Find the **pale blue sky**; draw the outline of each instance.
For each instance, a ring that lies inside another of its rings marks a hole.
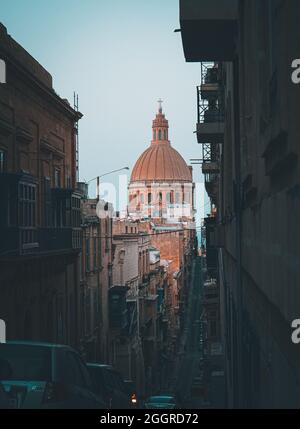
[[[52,74],[56,93],[72,102],[74,89],[79,95],[80,110],[85,115],[79,124],[80,134],[80,180],[86,180],[111,170],[127,165],[132,168],[137,157],[150,144],[152,120],[157,109],[157,101],[160,96],[164,100],[163,109],[169,122],[171,143],[187,160],[201,157],[201,148],[193,132],[196,122],[196,87],[200,78],[200,65],[185,63],[180,33],[173,33],[174,29],[179,28],[179,0],[53,0],[49,1],[31,0],[1,0],[0,21],[6,26],[9,33]],[[198,166],[194,166],[194,178],[195,182],[204,182]],[[201,191],[201,201],[197,194],[197,209],[204,205]],[[115,185],[118,177],[108,176]]]

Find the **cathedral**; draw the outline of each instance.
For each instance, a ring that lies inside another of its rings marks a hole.
[[[192,221],[195,213],[194,206],[194,186],[192,176],[192,167],[188,166],[182,156],[172,147],[168,137],[169,126],[162,109],[161,100],[159,100],[159,106],[158,111],[152,125],[152,140],[150,146],[140,155],[133,168],[128,189],[129,201],[128,210],[130,217],[137,219],[153,219],[165,223],[171,222]]]

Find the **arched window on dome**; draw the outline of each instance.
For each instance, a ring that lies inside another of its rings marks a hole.
[[[153,139],[155,142],[156,138],[156,130],[153,130]]]
[[[167,130],[164,130],[164,140],[167,140]]]
[[[160,128],[158,134],[158,139],[161,140],[162,138],[162,132]]]

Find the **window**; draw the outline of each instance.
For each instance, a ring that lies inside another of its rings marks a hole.
[[[0,149],[0,173],[2,173],[6,171],[6,152],[4,150]]]
[[[94,266],[94,270],[98,269],[97,268],[97,237],[94,237],[93,240],[93,251],[94,255],[93,258]]]
[[[51,371],[51,349],[47,347],[20,345],[13,345],[6,344],[1,350],[1,359],[8,364],[11,371],[9,377],[6,378],[9,380],[23,380],[50,381],[52,376]]]
[[[153,133],[153,140],[156,140],[156,130],[154,130]]]
[[[152,200],[152,196],[151,192],[149,193],[148,194],[148,204],[151,204]]]
[[[169,203],[171,202],[171,193],[169,192],[167,192],[166,197],[166,202]]]
[[[25,227],[34,227],[36,223],[36,186],[31,184],[20,183],[19,188],[19,225]]]
[[[163,139],[162,138],[162,132],[160,129],[158,133],[159,137],[159,140]]]
[[[85,258],[86,272],[89,272],[90,270],[90,239],[88,238],[86,238],[85,243],[86,247],[85,252]]]
[[[50,178],[48,177],[44,177],[44,199],[45,203],[44,210],[45,210],[44,214],[45,226],[47,227],[51,226],[52,216],[52,208],[51,193],[51,189]]]
[[[167,130],[164,130],[164,140],[167,140]]]
[[[84,369],[82,369],[82,365],[79,359],[75,353],[67,351],[65,355],[65,359],[63,361],[63,366],[61,369],[61,373],[62,381],[66,384],[74,385],[82,387],[86,387],[88,378],[85,378],[83,373]]]
[[[61,174],[59,169],[57,168],[55,168],[54,171],[54,187],[56,188],[60,188],[61,186]]]
[[[72,202],[71,200],[72,206],[72,222],[71,226],[76,227],[80,227],[81,223],[81,202],[80,197],[73,195],[72,196]]]
[[[180,204],[180,193],[178,192],[176,192],[175,196],[175,200],[176,204]]]
[[[144,194],[141,194],[140,196],[140,200],[141,204],[144,204]]]

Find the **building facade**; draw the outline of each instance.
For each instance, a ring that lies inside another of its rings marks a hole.
[[[186,61],[211,62],[201,65],[205,72],[198,90],[198,112],[197,135],[198,143],[209,150],[209,158],[203,153],[203,168],[208,193],[216,208],[216,216],[207,220],[207,251],[210,250],[210,267],[220,286],[222,336],[226,359],[225,363],[228,407],[299,408],[299,347],[291,342],[291,322],[299,316],[299,227],[296,219],[300,209],[299,196],[299,130],[298,112],[300,89],[291,79],[293,60],[299,57],[298,19],[300,15],[299,1],[261,1],[257,0],[215,1],[193,1],[181,0],[180,5],[180,23]],[[205,39],[205,43],[197,42]]]
[[[78,345],[79,287],[79,268],[78,257],[81,246],[80,213],[80,196],[76,191],[76,124],[82,115],[73,109],[68,102],[57,95],[53,88],[51,75],[13,39],[9,35],[5,27],[0,23],[0,54],[6,63],[6,83],[0,84],[0,192],[1,196],[0,215],[0,285],[1,290],[0,317],[7,322],[7,339],[20,339],[41,340]]]
[[[111,358],[109,351],[110,338],[109,323],[109,291],[113,284],[113,241],[112,218],[110,215],[112,208],[111,204],[101,200],[89,198],[84,194],[81,202],[82,218],[82,249],[80,257],[80,350],[82,354],[88,361],[105,363],[110,362]]]

